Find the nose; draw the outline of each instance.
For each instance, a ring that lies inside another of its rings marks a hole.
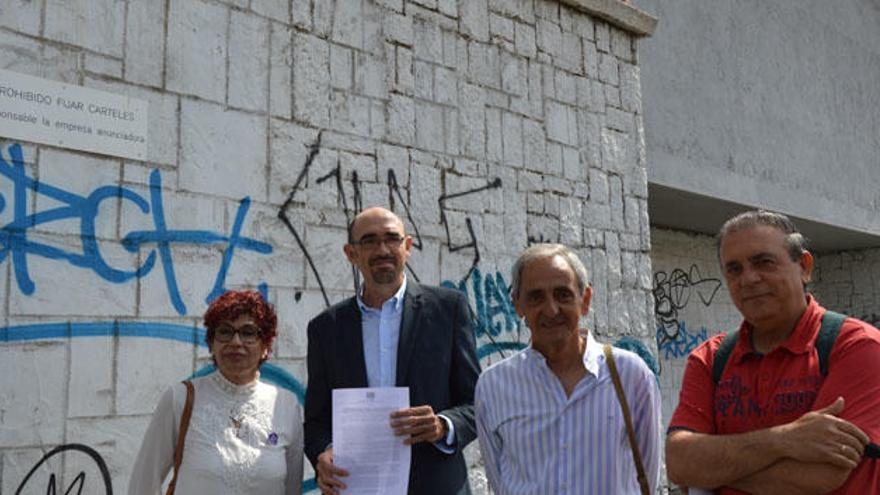
[[[554,317],[558,314],[559,310],[559,306],[553,297],[548,297],[546,300],[544,305],[542,309],[545,315],[549,317]]]
[[[232,337],[229,342],[230,344],[234,343],[237,344],[242,345],[243,343],[240,336],[240,332],[239,331],[235,331],[232,336]]]
[[[392,250],[391,249],[385,239],[380,239],[376,248],[376,252],[379,254],[383,254],[383,255],[388,253]]]
[[[761,277],[759,271],[749,267],[743,268],[743,272],[740,278],[740,283],[743,285],[751,285],[760,281]]]

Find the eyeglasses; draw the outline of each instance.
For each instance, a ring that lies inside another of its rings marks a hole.
[[[373,250],[378,248],[382,244],[392,249],[398,248],[406,238],[399,235],[389,235],[381,237],[370,235],[358,240],[352,240],[350,244],[361,247],[366,250]]]
[[[219,342],[224,343],[231,342],[237,332],[238,335],[241,342],[247,344],[251,344],[255,343],[259,340],[262,333],[261,329],[255,325],[247,324],[237,329],[229,325],[221,324],[214,330],[214,339]]]

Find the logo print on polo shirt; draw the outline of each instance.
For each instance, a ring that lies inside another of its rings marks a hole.
[[[715,392],[715,408],[719,413],[721,417],[763,416],[764,412],[751,395],[751,387],[744,384],[738,375],[735,375],[730,378],[720,381]]]

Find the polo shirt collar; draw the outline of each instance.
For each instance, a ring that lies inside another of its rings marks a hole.
[[[788,338],[776,348],[783,348],[792,354],[800,354],[808,352],[812,349],[820,323],[823,311],[813,296],[808,294],[806,308],[797,323],[794,330]],[[759,354],[754,349],[752,342],[752,326],[744,320],[741,326],[738,341],[731,356],[733,362],[739,362],[750,354]]]
[[[586,340],[586,348],[584,354],[583,360],[585,367],[589,373],[596,377],[599,377],[600,363],[600,358],[604,356],[602,346],[595,340],[590,332],[584,329],[581,334]]]
[[[407,276],[404,274],[403,282],[397,292],[388,300],[383,303],[383,307],[390,302],[392,311],[399,312],[402,308],[402,307],[407,285]],[[369,307],[364,303],[362,298],[366,285],[362,284],[357,293],[356,300],[362,314],[371,311],[381,311],[381,308],[377,309]]]

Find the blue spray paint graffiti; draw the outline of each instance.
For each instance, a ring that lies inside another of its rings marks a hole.
[[[37,288],[28,269],[29,255],[67,262],[74,266],[92,271],[108,282],[119,284],[147,275],[155,266],[157,254],[162,266],[170,302],[179,315],[185,315],[187,310],[178,288],[170,246],[176,243],[197,244],[219,244],[225,246],[223,258],[212,288],[206,296],[206,302],[210,302],[225,290],[225,280],[236,248],[266,254],[272,253],[272,245],[241,236],[242,227],[251,203],[248,197],[241,199],[230,235],[204,230],[174,230],[168,228],[164,212],[160,171],[154,170],[150,176],[150,201],[130,189],[119,186],[101,186],[87,196],[78,195],[29,176],[26,172],[21,145],[13,144],[7,148],[12,163],[0,156],[0,175],[11,181],[13,188],[12,200],[13,220],[0,229],[0,263],[10,256],[18,289],[25,295],[32,295]],[[148,254],[142,265],[131,271],[117,269],[110,266],[102,255],[96,235],[95,228],[100,206],[106,200],[116,198],[130,202],[144,214],[151,214],[154,229],[131,232],[122,239],[121,245],[130,252],[137,252],[143,245],[156,245],[155,249]],[[27,239],[28,231],[46,223],[71,219],[79,220],[81,252],[67,251],[60,248]],[[27,193],[48,198],[63,205],[38,212],[28,213]],[[6,208],[7,200],[0,195],[0,213]],[[260,289],[266,296],[267,286],[261,283]]]
[[[528,333],[523,331],[523,326],[518,317],[509,293],[509,287],[501,273],[497,271],[494,276],[490,274],[484,277],[480,270],[472,267],[465,278],[457,282],[446,280],[440,284],[444,287],[456,289],[466,294],[474,306],[474,332],[477,340],[485,339],[489,341],[477,348],[478,358],[482,359],[497,353],[503,358],[508,354],[504,351],[518,351],[528,344],[521,339],[527,338]],[[495,338],[505,336],[505,341],[499,341]]]
[[[663,359],[667,360],[672,359],[685,357],[703,342],[708,339],[708,333],[705,327],[701,327],[700,331],[695,333],[691,333],[687,330],[685,322],[682,321],[678,323],[676,336],[673,340],[668,337],[667,330],[664,325],[658,325],[656,333],[656,339],[658,347],[658,352],[663,353]]]
[[[520,332],[520,323],[508,291],[508,285],[500,272],[496,272],[493,278],[491,274],[484,277],[479,269],[474,269],[470,275],[470,288],[474,294],[469,294],[467,278],[456,283],[449,280],[442,281],[441,285],[448,288],[457,289],[466,294],[475,305],[475,335],[478,339],[484,336],[496,337],[503,333]]]
[[[205,333],[203,329],[190,326],[157,322],[110,321],[106,322],[67,322],[21,325],[6,327],[0,327],[0,342],[4,343],[63,338],[106,336],[135,337],[145,337],[176,341],[199,345],[206,348]]]

